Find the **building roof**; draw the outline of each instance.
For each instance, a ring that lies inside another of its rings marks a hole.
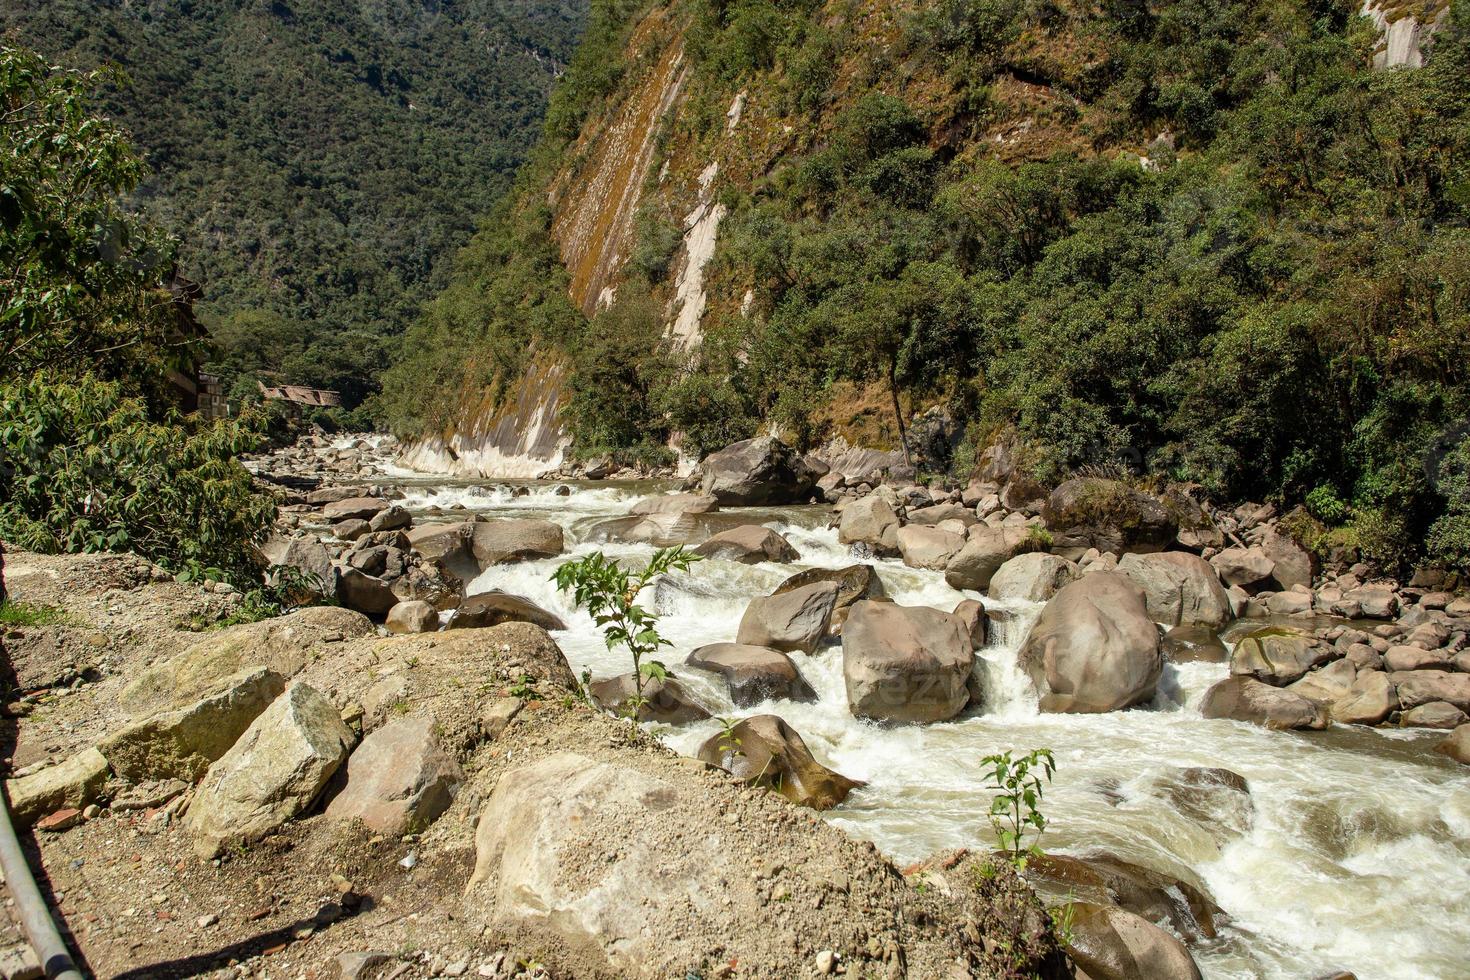
[[[308,406],[327,407],[337,407],[342,405],[342,398],[339,391],[315,389],[296,385],[284,385],[269,387],[258,381],[261,397],[266,400],[280,400]]]

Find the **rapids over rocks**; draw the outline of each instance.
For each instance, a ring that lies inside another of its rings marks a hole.
[[[733,638],[745,605],[803,567],[842,567],[856,560],[830,527],[828,507],[749,508],[710,516],[730,524],[762,523],[781,531],[801,554],[794,564],[704,561],[643,597],[662,615],[661,629],[674,644],[662,658],[718,719],[767,712],[781,716],[802,735],[820,762],[865,784],[825,818],[905,864],[954,847],[987,848],[992,842],[980,758],[991,752],[1051,747],[1059,768],[1045,800],[1047,850],[1083,854],[1106,852],[1200,886],[1226,912],[1218,937],[1191,947],[1204,975],[1215,978],[1311,978],[1347,969],[1361,978],[1464,977],[1470,969],[1470,774],[1430,749],[1443,733],[1335,727],[1325,732],[1274,732],[1241,722],[1202,719],[1197,704],[1209,686],[1227,675],[1226,663],[1168,664],[1156,698],[1142,709],[1095,715],[1040,714],[1029,683],[1016,667],[1016,652],[1043,603],[986,601],[993,615],[988,646],[977,657],[986,692],[984,710],[928,726],[882,727],[853,719],[844,696],[841,647],[829,645],[795,661],[819,697],[814,703],[776,702],[736,709],[718,678],[681,665],[689,650]],[[589,618],[557,592],[549,576],[560,561],[595,550],[636,560],[653,549],[608,538],[600,525],[626,515],[633,501],[669,488],[652,483],[576,484],[569,495],[556,495],[549,484],[528,484],[529,493],[394,469],[408,508],[419,515],[430,508],[552,520],[565,527],[567,556],[492,567],[469,584],[468,593],[499,589],[526,596],[564,619],[569,628],[554,634],[576,672],[608,677],[629,669],[622,652],[609,652]],[[1175,804],[1166,785],[1179,767],[1219,767],[1238,773],[1249,783],[1250,806],[1202,818]],[[951,609],[966,595],[949,587],[940,572],[908,568],[895,559],[874,559],[887,591],[897,603]],[[660,730],[669,745],[691,756],[721,725],[716,719]]]

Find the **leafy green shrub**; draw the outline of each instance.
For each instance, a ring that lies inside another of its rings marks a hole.
[[[1305,506],[1312,515],[1326,524],[1335,526],[1343,523],[1351,514],[1351,507],[1340,498],[1331,486],[1322,485],[1315,488],[1306,495]]]
[[[639,593],[671,570],[685,571],[701,557],[680,547],[657,550],[644,568],[635,575],[617,561],[597,552],[559,566],[553,576],[559,590],[572,592],[577,606],[585,607],[603,633],[609,650],[622,645],[632,657],[635,692],[627,704],[628,716],[636,719],[647,701],[644,694],[646,680],[663,680],[667,675],[665,664],[649,658],[663,646],[671,644],[656,631],[657,616],[636,603]]]
[[[0,538],[40,552],[131,550],[176,571],[206,571],[242,584],[257,582],[260,565],[256,546],[266,535],[276,512],[273,498],[253,491],[250,475],[234,458],[260,442],[251,419],[194,425],[191,420],[154,421],[141,398],[126,396],[121,385],[85,375],[76,380],[41,371],[30,378],[0,383]]]
[[[1040,809],[1044,790],[1043,780],[1049,784],[1055,769],[1054,757],[1050,749],[1040,748],[1018,758],[1009,751],[984,757],[981,761],[986,768],[986,784],[995,790],[988,813],[1001,848],[1018,870],[1023,870],[1027,862],[1027,856],[1040,853],[1038,845],[1034,842],[1028,846],[1024,841],[1029,831],[1034,830],[1038,839],[1048,823]]]

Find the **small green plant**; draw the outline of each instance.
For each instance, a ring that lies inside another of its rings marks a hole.
[[[1048,823],[1040,808],[1044,790],[1043,781],[1049,784],[1056,767],[1052,751],[1042,747],[1016,759],[1010,751],[984,757],[981,761],[990,770],[986,775],[986,784],[998,792],[991,802],[989,817],[1001,847],[1019,871],[1025,868],[1028,856],[1041,853],[1035,841],[1028,847],[1025,840],[1029,828],[1034,828],[1038,840]]]
[[[735,729],[741,721],[737,719],[718,717],[714,719],[722,726],[717,747],[720,752],[730,751],[737,754],[741,753],[741,740],[735,733]]]
[[[522,674],[517,682],[509,688],[510,696],[526,701],[542,700],[542,695],[534,688],[535,678],[528,674]]]
[[[644,692],[647,679],[663,680],[667,675],[667,668],[660,662],[649,658],[662,646],[670,645],[656,630],[657,615],[637,604],[638,594],[661,576],[672,571],[685,571],[701,557],[679,546],[656,551],[645,568],[636,575],[599,551],[559,566],[552,577],[561,591],[572,591],[577,606],[585,607],[603,633],[608,649],[625,646],[633,660],[634,693],[627,701],[629,716],[636,718],[647,702]]]
[[[1075,940],[1074,928],[1076,911],[1073,896],[1069,895],[1068,901],[1049,910],[1049,917],[1051,922],[1053,934],[1061,945],[1065,947],[1071,947]]]
[[[63,609],[43,604],[11,601],[0,602],[0,625],[20,627],[36,627],[60,624],[66,622],[67,616]]]

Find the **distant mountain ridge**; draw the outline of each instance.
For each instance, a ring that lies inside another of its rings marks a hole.
[[[87,68],[115,62],[130,80],[108,94],[106,108],[130,130],[153,169],[136,202],[182,241],[183,271],[205,286],[204,319],[224,325],[238,311],[262,310],[291,322],[290,381],[366,393],[399,333],[434,287],[442,286],[449,260],[500,194],[538,135],[552,82],[573,50],[586,16],[582,0],[507,0],[191,0],[96,3],[79,0],[9,0],[0,11],[0,32],[67,66]]]

